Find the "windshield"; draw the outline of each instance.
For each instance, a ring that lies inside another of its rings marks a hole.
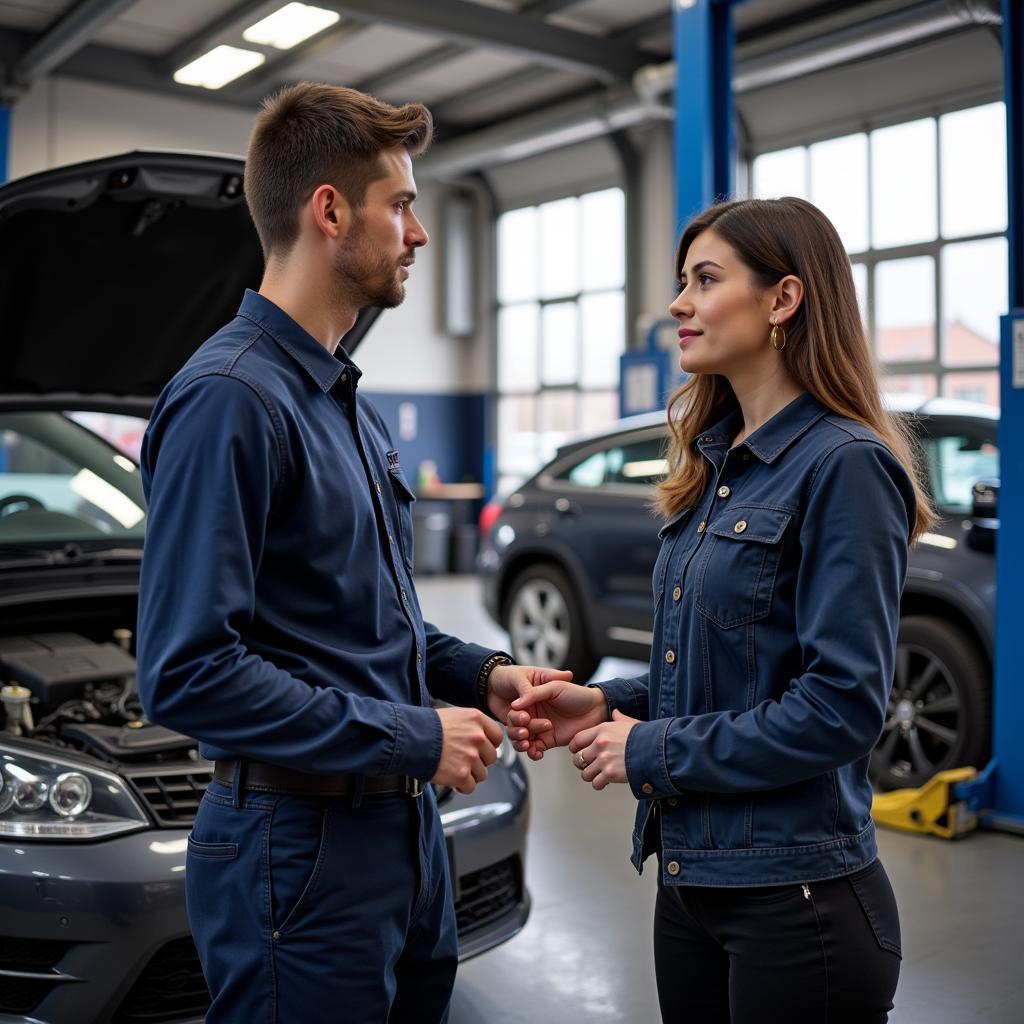
[[[125,541],[140,542],[145,532],[145,503],[140,474],[136,463],[87,428],[58,412],[0,413],[0,544],[27,543],[35,545],[72,542],[94,547]]]

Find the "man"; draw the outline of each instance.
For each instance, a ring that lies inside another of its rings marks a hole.
[[[189,918],[212,997],[207,1023],[344,1021],[430,1024],[445,1020],[458,957],[442,827],[428,780],[468,793],[487,776],[513,700],[531,686],[566,674],[514,666],[506,656],[443,634],[422,620],[411,576],[411,494],[383,422],[358,391],[360,372],[338,345],[362,306],[396,306],[426,233],[411,209],[416,193],[410,159],[430,142],[431,114],[419,103],[396,108],[352,90],[304,82],[266,102],[256,121],[247,158],[245,191],[267,261],[259,294],[247,291],[237,317],[203,344],[161,394],[143,444],[143,471],[151,515],[140,593],[138,680],[148,716],[196,738],[217,767],[189,840],[186,883]],[[429,695],[458,706],[432,709]]]

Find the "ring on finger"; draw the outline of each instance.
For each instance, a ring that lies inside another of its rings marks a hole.
[[[581,769],[585,769],[588,763],[585,759],[581,750],[578,755],[578,764]]]

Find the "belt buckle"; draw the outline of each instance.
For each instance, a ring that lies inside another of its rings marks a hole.
[[[413,798],[417,798],[422,796],[424,788],[421,780],[414,778],[406,777],[405,782],[405,794]]]

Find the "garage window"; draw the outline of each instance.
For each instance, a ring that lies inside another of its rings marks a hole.
[[[1008,308],[1005,106],[997,102],[759,155],[751,162],[752,193],[759,197],[794,195],[810,199],[832,219],[850,255],[862,314],[883,368],[887,390],[999,404],[999,318]]]
[[[619,357],[625,348],[625,204],[622,189],[612,188],[505,212],[498,220],[498,355],[497,362],[499,487],[514,484],[537,470],[566,438],[580,431],[604,427],[618,416]]]

